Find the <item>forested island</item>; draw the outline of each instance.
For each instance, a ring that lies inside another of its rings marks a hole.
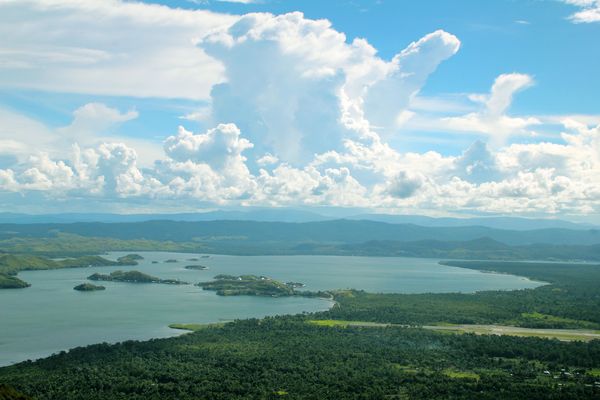
[[[13,288],[25,288],[31,286],[15,276],[20,271],[43,270],[53,269],[108,266],[132,266],[137,265],[139,260],[144,258],[137,254],[130,254],[120,257],[115,261],[94,255],[59,259],[58,260],[40,256],[21,254],[0,254],[0,289]]]
[[[209,268],[209,267],[201,265],[188,265],[183,268],[190,270],[208,270]]]
[[[99,285],[95,285],[88,283],[85,283],[78,285],[73,288],[74,290],[86,292],[91,291],[101,291],[107,289],[103,286]]]
[[[202,282],[196,284],[206,290],[216,291],[217,295],[224,296],[237,296],[244,295],[259,296],[282,297],[294,296],[330,298],[331,294],[327,292],[296,291],[295,289],[305,285],[295,282],[283,283],[265,276],[247,275],[236,276],[224,274],[221,274],[214,277],[214,281]]]
[[[162,279],[137,271],[124,271],[118,270],[107,274],[94,273],[86,278],[93,281],[111,281],[133,283],[155,283],[162,284],[185,285],[190,283],[174,279]]]
[[[294,296],[294,288],[280,282],[264,276],[248,275],[237,276],[221,274],[214,277],[214,281],[197,283],[203,290],[211,290],[222,296],[229,296],[246,295],[279,297]]]

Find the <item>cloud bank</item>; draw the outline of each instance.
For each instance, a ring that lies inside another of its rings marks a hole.
[[[57,91],[202,100],[209,105],[185,119],[202,121],[209,128],[194,132],[183,127],[165,133],[161,148],[106,132],[139,117],[137,110],[119,110],[101,102],[88,103],[75,110],[70,125],[54,129],[11,110],[0,110],[0,172],[0,196],[38,199],[41,194],[48,203],[81,199],[90,202],[167,205],[188,209],[218,206],[340,206],[408,213],[505,213],[573,215],[600,213],[600,127],[575,118],[558,118],[559,130],[552,141],[529,140],[545,119],[539,116],[510,116],[512,98],[535,84],[532,75],[511,72],[497,76],[486,94],[469,94],[465,106],[420,96],[429,76],[460,50],[460,39],[440,29],[414,41],[389,59],[383,59],[365,39],[350,40],[325,20],[310,20],[299,13],[232,16],[112,0],[81,2],[63,0],[25,1],[0,0],[0,10],[13,16],[26,9],[32,28],[19,36],[13,33],[8,52],[0,64],[0,85]],[[435,151],[411,152],[390,144],[407,130],[426,128],[449,133],[475,135],[472,145],[456,156]],[[55,36],[43,37],[43,29],[55,29],[55,23],[66,26]],[[1,25],[0,32],[9,33],[11,26]],[[81,38],[71,33],[84,26]],[[117,24],[128,27],[125,31],[113,29]]]

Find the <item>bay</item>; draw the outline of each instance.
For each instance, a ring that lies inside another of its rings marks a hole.
[[[77,292],[73,287],[86,281],[86,277],[96,272],[107,273],[119,269],[133,269],[165,279],[178,279],[193,283],[209,280],[217,274],[249,274],[264,275],[283,282],[291,281],[304,283],[307,291],[354,288],[370,292],[409,293],[471,292],[485,290],[510,290],[536,287],[542,284],[517,276],[488,273],[439,265],[435,259],[322,256],[234,256],[152,252],[139,252],[144,258],[136,267],[99,267],[20,272],[19,277],[33,285],[25,289],[0,290],[0,366],[47,356],[56,352],[94,343],[169,337],[182,333],[167,326],[173,323],[204,323],[246,318],[327,310],[333,303],[327,300],[297,297],[275,298],[246,296],[236,297],[222,297],[193,285],[138,284],[115,282],[100,282],[107,290],[95,292]],[[185,265],[205,264],[209,270],[187,270]],[[122,252],[111,252],[106,257],[113,259],[126,254]]]

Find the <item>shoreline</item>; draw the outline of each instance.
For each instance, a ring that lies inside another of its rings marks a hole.
[[[139,337],[129,338],[121,340],[100,339],[88,345],[105,341],[112,343],[118,343],[129,340],[142,341],[171,337],[180,335],[183,332],[179,332],[168,327],[168,323],[155,328],[160,329],[164,328],[168,329],[168,333],[160,334],[156,336],[146,337],[145,336]],[[329,310],[334,307],[337,303],[334,296],[330,297],[315,297],[314,299],[327,302],[327,304],[323,303],[319,310],[315,311],[307,311],[310,312],[316,312]],[[38,357],[29,356],[29,359],[36,359],[34,360],[45,358],[55,353],[72,349],[78,347],[82,347],[79,345],[74,345],[69,347],[47,352],[42,351]],[[54,273],[53,270],[35,270],[31,271],[22,271],[28,274],[31,273]],[[267,314],[270,315],[276,315],[280,316],[301,314],[303,312],[299,311],[300,312],[285,312],[273,314]],[[13,361],[6,364],[2,363],[0,367],[16,364],[28,360],[26,359],[18,361]],[[311,256],[298,256],[301,257],[352,257],[350,256],[324,256],[315,255]],[[112,258],[114,256],[120,256],[122,252],[112,252],[107,254]],[[88,270],[90,267],[84,266],[85,267],[67,268],[70,270],[74,270],[83,269]],[[394,257],[401,259],[424,259],[426,258],[402,257]],[[507,273],[506,275],[518,276],[520,278],[524,278],[531,282],[536,282],[524,277]],[[219,322],[220,318],[214,318],[216,319],[208,323],[215,323]],[[389,257],[370,257],[366,256],[363,258],[382,258],[389,259]],[[179,254],[176,252],[156,252],[158,253]],[[454,268],[469,269],[471,268],[467,268],[455,267],[442,265],[446,267]],[[520,290],[518,288],[516,289],[502,289],[506,291]],[[438,293],[461,293],[459,292],[449,292],[446,291]],[[484,273],[489,273],[489,271],[481,270],[477,271]],[[295,256],[274,256],[277,257],[297,257]],[[151,257],[146,261],[151,262]],[[396,293],[407,293],[401,291]],[[251,318],[249,317],[245,317],[240,319]],[[152,252],[142,252],[147,254]],[[107,267],[97,267],[103,269]],[[204,254],[202,253],[192,253],[195,254]],[[242,257],[240,256],[230,256],[233,257]],[[432,293],[423,291],[423,293]],[[438,260],[438,265],[441,260]],[[189,254],[188,252],[183,254]],[[113,267],[117,268],[119,267],[115,266]],[[343,290],[342,288],[337,290]],[[177,322],[176,320],[171,322]],[[433,260],[431,259],[425,259],[428,260]],[[87,346],[88,344],[82,345]]]

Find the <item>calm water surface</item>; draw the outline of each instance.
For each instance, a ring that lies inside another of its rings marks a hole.
[[[372,292],[422,293],[427,292],[471,292],[483,290],[533,288],[541,284],[521,277],[488,273],[438,265],[438,260],[410,258],[343,257],[335,256],[228,256],[214,255],[202,259],[200,255],[157,252],[140,252],[144,259],[136,267],[103,267],[21,272],[19,277],[33,285],[28,289],[0,290],[0,366],[46,356],[58,351],[99,342],[115,342],[132,339],[144,339],[174,336],[182,332],[167,328],[170,323],[203,323],[244,318],[325,310],[331,306],[331,302],[321,299],[294,298],[234,297],[223,297],[191,285],[178,286],[155,284],[133,284],[114,282],[101,282],[107,290],[96,292],[77,292],[73,287],[86,281],[86,277],[96,272],[107,273],[119,269],[134,269],[163,278],[175,278],[194,283],[207,280],[218,274],[250,274],[265,275],[281,281],[305,282],[307,290],[318,290],[356,288]],[[183,267],[191,264],[201,264],[210,267],[205,271],[190,271]],[[127,253],[113,252],[106,257],[115,259]],[[176,259],[177,263],[164,263],[169,259]],[[197,257],[200,261],[188,261]]]

